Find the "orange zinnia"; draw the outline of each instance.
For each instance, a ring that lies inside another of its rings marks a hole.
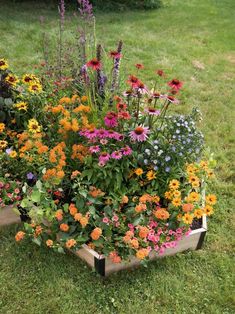
[[[64,223],[63,222],[60,226],[60,230],[64,232],[66,232],[70,229],[69,228],[68,224]]]
[[[102,234],[102,229],[97,227],[98,228],[96,228],[92,231],[90,235],[93,240],[98,240]]]

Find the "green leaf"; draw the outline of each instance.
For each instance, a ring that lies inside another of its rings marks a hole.
[[[41,246],[41,239],[39,238],[33,238],[32,241],[39,246]]]
[[[32,201],[37,203],[40,202],[41,197],[41,193],[38,191],[33,191],[30,197]]]
[[[65,254],[65,252],[63,248],[61,247],[58,248],[58,253]]]

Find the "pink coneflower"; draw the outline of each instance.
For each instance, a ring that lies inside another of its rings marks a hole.
[[[98,146],[91,146],[89,149],[90,152],[92,153],[96,153],[100,151],[100,147]]]
[[[144,84],[143,82],[139,81],[136,87],[135,87],[139,93],[143,94],[148,93],[148,89],[147,88]]]
[[[95,138],[96,138],[97,134],[97,132],[94,128],[93,130],[88,130],[84,132],[84,136],[89,139],[91,140]]]
[[[101,69],[101,63],[97,58],[93,58],[93,59],[87,62],[86,65],[88,67],[92,68],[93,70],[97,70],[96,71]]]
[[[117,114],[114,112],[108,112],[105,117],[104,120],[106,126],[109,127],[116,127],[118,125],[117,118]]]
[[[134,65],[136,66],[135,67],[138,69],[144,69],[144,65],[139,63],[138,63]]]
[[[118,110],[119,111],[125,111],[127,107],[127,104],[119,102],[119,104],[118,102],[116,106]]]
[[[128,80],[127,83],[133,87],[131,88],[137,88],[138,87],[138,83],[140,82],[138,78],[135,76],[134,75],[130,75]]]
[[[119,151],[114,151],[111,155],[112,158],[115,159],[120,160],[122,157],[122,153]]]
[[[119,138],[121,134],[118,134],[120,133],[113,131],[115,130],[108,130],[107,133],[107,137],[111,139],[114,139],[119,140]]]
[[[179,102],[179,100],[172,96],[168,95],[166,95],[165,98],[170,102],[174,104],[178,104]]]
[[[122,57],[121,53],[120,53],[117,51],[110,51],[109,54],[110,57],[114,59],[120,59]]]
[[[102,152],[99,157],[99,162],[104,163],[105,163],[110,159],[110,155],[106,152]]]
[[[174,79],[169,82],[168,83],[169,86],[173,89],[177,90],[177,91],[181,89],[183,85],[183,82],[182,82],[177,79]]]
[[[162,97],[162,95],[158,92],[153,92],[152,96],[153,98],[158,99]]]
[[[150,132],[149,128],[148,127],[140,126],[139,126],[134,129],[134,130],[129,133],[132,140],[135,141],[141,142],[146,141],[146,140],[148,137],[147,133],[148,135]]]
[[[98,130],[97,131],[97,137],[103,139],[101,138],[106,138],[108,134],[108,131],[104,129],[100,129]]]
[[[156,74],[161,77],[165,77],[166,76],[163,70],[159,69],[156,71]]]
[[[122,111],[118,113],[118,118],[120,119],[127,120],[131,119],[131,116],[128,111]]]
[[[124,146],[126,147],[121,148],[121,151],[123,155],[127,156],[132,154],[132,149],[128,146]]]
[[[152,107],[148,107],[144,109],[144,112],[148,113],[150,115],[157,115],[155,116],[160,115],[160,110],[158,110]]]

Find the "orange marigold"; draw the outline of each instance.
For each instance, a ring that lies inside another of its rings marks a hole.
[[[15,239],[17,242],[21,241],[24,237],[25,236],[25,232],[21,231],[17,232],[17,234],[15,235]]]
[[[146,238],[149,232],[149,229],[147,227],[143,226],[139,226],[139,237],[144,239],[145,238]]]
[[[49,238],[46,242],[46,244],[48,247],[52,247],[53,245],[53,241],[50,239]]]
[[[168,211],[166,209],[162,208],[161,209],[157,209],[154,213],[155,217],[161,220],[166,220],[168,219],[170,215]]]
[[[93,240],[98,240],[102,234],[102,229],[97,227],[98,228],[96,228],[92,231],[90,235]]]
[[[70,229],[69,228],[68,224],[64,223],[63,222],[60,226],[60,230],[64,232],[66,232]]]
[[[145,248],[143,248],[139,250],[136,252],[136,257],[141,260],[145,259],[149,254],[149,250]]]
[[[70,240],[67,240],[65,245],[67,249],[68,248],[69,249],[77,244],[76,240],[72,239],[68,239]]]

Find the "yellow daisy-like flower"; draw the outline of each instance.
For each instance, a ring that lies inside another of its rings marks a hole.
[[[33,74],[25,74],[24,76],[23,74],[22,81],[22,82],[26,84],[39,83],[39,79]]]
[[[2,58],[0,58],[0,70],[5,70],[9,67],[6,59]]]
[[[188,164],[186,170],[189,176],[190,175],[194,175],[197,169],[194,164]]]
[[[28,88],[28,91],[32,93],[38,93],[42,92],[42,85],[40,83],[34,82],[32,84],[31,82]]]
[[[138,168],[134,170],[134,173],[138,176],[142,175],[143,173],[143,169],[142,168]]]
[[[173,192],[173,196],[177,198],[181,196],[181,192],[179,190],[176,190]]]
[[[0,123],[0,133],[2,133],[3,132],[5,128],[5,124],[4,123]]]
[[[18,77],[12,74],[8,74],[6,78],[5,77],[5,81],[9,84],[13,86],[17,86],[16,85],[19,81],[19,79],[17,78]]]
[[[30,119],[28,122],[28,128],[30,132],[35,133],[39,133],[41,131],[41,127],[36,119]]]
[[[200,181],[198,177],[194,175],[190,175],[189,178],[189,183],[193,184],[193,183],[197,182],[201,182]]]
[[[156,178],[156,173],[152,170],[151,170],[147,172],[146,176],[148,180],[149,181],[150,181]]]
[[[193,214],[194,216],[195,217],[199,219],[203,216],[203,210],[201,209],[196,209]]]
[[[208,166],[208,162],[206,161],[204,161],[202,160],[199,165],[200,165],[201,168],[205,170],[206,170]]]
[[[206,205],[203,210],[204,211],[204,215],[205,214],[208,216],[212,215],[214,211],[212,206],[208,205]]]
[[[172,190],[177,190],[179,188],[180,184],[180,182],[179,181],[174,179],[175,180],[171,180],[169,184],[169,188]]]
[[[169,200],[171,200],[173,196],[173,193],[170,191],[166,191],[164,194],[165,198]]]
[[[206,203],[210,205],[215,205],[217,201],[216,195],[212,194],[210,194],[206,196]]]
[[[196,181],[192,183],[191,184],[193,188],[198,188],[200,185],[200,181]]]
[[[186,213],[186,214],[182,216],[182,219],[185,224],[192,224],[193,219],[193,215],[188,213]]]
[[[24,110],[22,111],[27,111],[28,106],[26,102],[20,102],[16,104],[13,106],[19,110],[19,111]]]
[[[200,199],[200,195],[196,192],[192,192],[188,195],[187,200],[190,202],[198,202]]]
[[[0,150],[1,150],[5,148],[6,148],[6,147],[8,143],[8,142],[4,140],[0,140]]]
[[[181,198],[175,198],[172,200],[172,204],[176,207],[179,207],[181,204]]]
[[[156,195],[152,197],[152,201],[156,203],[159,203],[160,199],[160,197]]]
[[[14,158],[16,158],[17,154],[18,153],[14,150],[9,153],[9,157]]]

